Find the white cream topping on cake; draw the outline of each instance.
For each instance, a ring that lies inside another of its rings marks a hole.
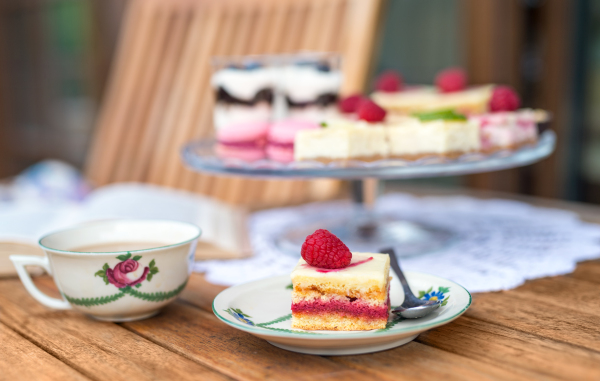
[[[309,287],[314,284],[327,284],[331,286],[342,286],[348,289],[353,288],[361,288],[375,286],[382,290],[387,290],[390,262],[388,254],[352,252],[352,261],[349,266],[345,268],[332,270],[316,268],[307,264],[305,260],[301,258],[292,272],[291,276],[294,286],[305,287]]]

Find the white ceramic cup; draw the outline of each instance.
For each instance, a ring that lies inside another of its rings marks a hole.
[[[192,269],[195,249],[201,230],[196,225],[168,220],[147,220],[121,219],[88,223],[47,235],[39,240],[39,245],[45,251],[46,257],[14,255],[10,256],[21,280],[29,293],[43,305],[56,309],[76,309],[97,319],[109,321],[129,321],[147,318],[159,312],[160,308],[172,301],[184,288]],[[29,265],[41,266],[52,276],[64,299],[50,298],[37,288],[25,268]],[[124,251],[86,253],[70,251],[75,248],[125,242],[162,243],[148,249]]]

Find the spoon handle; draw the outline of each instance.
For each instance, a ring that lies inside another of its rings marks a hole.
[[[409,286],[404,274],[401,269],[397,260],[394,249],[390,248],[380,250],[380,253],[384,253],[389,255],[390,259],[390,263],[392,268],[398,276],[401,284],[403,288],[405,295],[410,296],[415,299],[418,299],[414,295]]]

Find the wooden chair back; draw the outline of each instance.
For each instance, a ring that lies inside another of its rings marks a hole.
[[[301,50],[342,52],[345,78],[342,93],[358,92],[364,89],[370,67],[382,0],[130,0],[124,19],[115,61],[98,119],[86,170],[87,177],[96,185],[127,181],[147,182],[202,193],[233,204],[261,207],[296,203],[333,197],[339,190],[339,182],[331,180],[260,180],[199,174],[185,168],[179,156],[181,147],[188,141],[209,136],[213,133],[212,116],[214,97],[209,81],[212,71],[210,61],[213,56],[294,52]]]

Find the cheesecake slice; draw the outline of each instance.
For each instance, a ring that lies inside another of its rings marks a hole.
[[[426,157],[437,156],[455,158],[467,153],[480,151],[480,134],[479,125],[452,111],[425,114],[421,114],[422,118],[406,118],[387,128],[390,157],[407,160],[414,160]]]
[[[389,155],[389,147],[387,142],[386,129],[383,125],[361,125],[361,122],[357,122],[355,126],[342,127],[336,128],[330,127],[317,130],[306,130],[298,132],[295,138],[294,147],[294,157],[296,161],[314,160],[327,163],[328,162],[339,160],[350,160],[373,161],[385,158]]]

